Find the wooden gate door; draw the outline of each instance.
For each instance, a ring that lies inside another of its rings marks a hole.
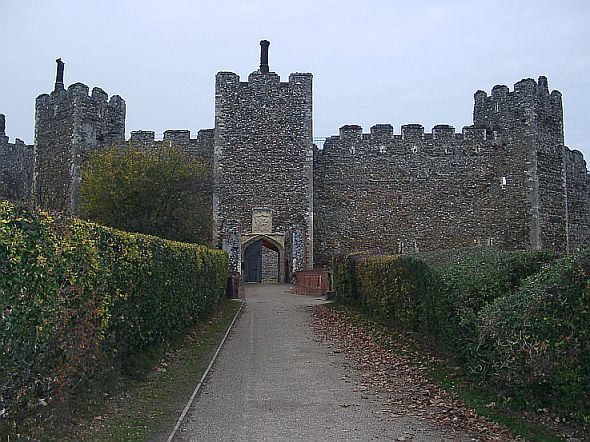
[[[248,246],[244,252],[244,282],[261,282],[262,278],[262,245],[261,241],[255,241],[252,245]]]

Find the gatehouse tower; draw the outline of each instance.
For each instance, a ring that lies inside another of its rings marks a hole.
[[[261,44],[260,68],[249,75],[247,82],[242,82],[237,74],[230,72],[220,72],[216,75],[215,98],[215,125],[213,167],[214,182],[213,205],[214,241],[233,253],[235,270],[244,274],[245,281],[260,281],[265,280],[286,281],[293,272],[313,267],[313,186],[312,73],[292,73],[287,82],[281,82],[279,75],[270,70],[268,59],[269,41],[263,40]]]

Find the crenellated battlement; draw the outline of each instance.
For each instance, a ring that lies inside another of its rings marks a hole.
[[[108,94],[100,88],[94,87],[90,94],[90,88],[82,83],[75,83],[66,88],[58,88],[49,94],[42,94],[37,97],[35,106],[36,112],[36,118],[40,122],[45,121],[49,124],[58,117],[64,123],[66,118],[74,118],[75,113],[80,124],[87,119],[86,132],[91,132],[81,135],[82,140],[91,144],[105,144],[118,142],[124,139],[126,111],[126,102],[118,95],[114,95],[109,98]]]
[[[477,105],[488,99],[496,100],[509,99],[518,96],[526,96],[532,99],[550,96],[555,92],[555,95],[561,97],[561,94],[557,91],[553,91],[550,95],[548,84],[548,79],[544,76],[540,76],[537,83],[534,79],[529,78],[523,79],[514,84],[513,91],[511,92],[507,85],[495,85],[492,89],[489,98],[485,91],[479,89],[475,94],[475,99]]]
[[[79,82],[70,85],[67,89],[61,89],[55,90],[48,94],[46,93],[39,95],[36,100],[42,104],[46,104],[52,100],[56,100],[56,97],[82,97],[94,101],[96,104],[101,103],[108,103],[110,106],[119,107],[126,102],[118,95],[113,95],[110,100],[107,93],[102,89],[95,86],[90,94],[90,88],[85,84]]]
[[[121,143],[125,140],[125,129],[126,103],[119,95],[113,95],[110,99],[105,91],[97,87],[93,88],[91,93],[89,87],[82,83],[74,83],[66,88],[63,81],[64,63],[58,58],[55,88],[50,94],[42,94],[37,97],[35,105],[35,169],[33,186],[37,204],[43,207],[75,213],[81,179],[81,168],[95,147]]]
[[[331,154],[341,149],[350,150],[351,144],[356,144],[355,151],[360,151],[377,146],[383,151],[405,153],[428,152],[432,154],[448,154],[462,147],[466,144],[483,143],[489,148],[491,147],[485,128],[480,128],[472,126],[465,126],[459,134],[453,126],[440,124],[433,127],[431,133],[425,133],[423,125],[417,124],[402,125],[400,134],[394,134],[394,127],[390,124],[378,124],[371,127],[369,133],[363,133],[362,127],[358,125],[345,125],[340,128],[339,135],[328,137],[324,143],[324,149]],[[464,150],[469,153],[481,153],[484,145],[476,149],[471,148]],[[444,149],[440,149],[440,145],[446,145]],[[383,148],[389,146],[388,150]]]
[[[168,142],[180,144],[188,144],[191,140],[191,134],[189,130],[165,130],[163,136],[163,141]]]
[[[155,131],[135,130],[136,131],[131,131],[130,136],[130,142],[134,144],[150,144],[155,142]]]
[[[170,147],[172,146],[180,148],[203,161],[203,163],[211,167],[213,153],[214,129],[207,129],[199,130],[196,138],[191,138],[191,134],[190,130],[178,130],[165,130],[161,140],[157,140],[155,131],[138,130],[132,131],[127,144],[133,147],[137,147],[143,149],[152,149],[162,147]]]
[[[456,137],[455,128],[449,125],[439,124],[432,128],[432,138],[443,142],[450,142]]]
[[[8,135],[6,135],[6,118],[4,114],[0,114],[0,149],[5,149],[16,148],[20,150],[29,149],[32,151],[33,145],[28,145],[22,140],[18,138],[15,138],[13,143],[10,144]]]
[[[149,130],[137,130],[131,131],[129,142],[134,143],[146,144],[160,142],[175,143],[173,144],[183,145],[193,143],[209,141],[213,135],[214,129],[203,129],[198,131],[196,138],[191,138],[191,131],[184,129],[170,129],[164,131],[162,135],[163,135],[161,140],[156,140],[156,132]]]
[[[232,72],[226,71],[221,71],[216,74],[216,84],[221,85],[225,85],[229,86],[232,85],[236,85],[240,83],[240,77],[239,75]]]
[[[30,196],[33,170],[33,162],[34,146],[25,144],[20,138],[15,138],[13,143],[9,143],[9,138],[6,134],[6,120],[4,114],[0,114],[0,199],[6,199],[16,201],[28,201]]]
[[[223,71],[216,74],[216,89],[220,90],[228,88],[232,89],[249,90],[256,90],[262,87],[268,88],[269,86],[279,90],[284,90],[311,89],[313,78],[313,74],[309,73],[291,73],[287,82],[282,82],[279,75],[273,72],[263,73],[256,71],[252,72],[248,77],[248,81],[244,82],[240,81],[240,76],[232,72]]]
[[[437,124],[429,131],[417,123],[400,125],[397,132],[392,124],[375,124],[365,133],[361,125],[345,124],[318,149],[312,144],[313,74],[293,72],[286,81],[270,69],[268,58],[269,41],[262,40],[260,67],[243,82],[237,73],[222,71],[215,76],[215,129],[200,130],[195,139],[189,130],[171,129],[160,135],[150,130],[134,130],[125,142],[125,101],[117,95],[110,97],[104,90],[77,82],[66,87],[63,81],[63,62],[59,59],[54,91],[37,97],[35,134],[36,144],[35,195],[43,207],[75,211],[83,163],[95,147],[112,144],[150,149],[177,146],[205,161],[212,173],[213,240],[221,245],[229,227],[236,238],[247,238],[259,231],[252,211],[262,207],[269,212],[265,224],[269,238],[280,237],[285,240],[264,245],[278,248],[272,268],[312,267],[314,261],[327,264],[333,254],[372,249],[395,253],[488,244],[507,249],[545,249],[571,252],[590,244],[590,177],[582,153],[564,147],[562,93],[549,89],[547,77],[521,79],[512,86],[494,85],[489,92],[478,90],[474,95],[473,122],[459,129],[447,124]],[[19,140],[8,144],[4,116],[0,114],[0,172],[9,153],[16,162],[16,152],[32,152],[32,148]],[[254,267],[250,244],[232,258],[235,269]]]
[[[362,140],[363,133],[362,131],[362,127],[358,125],[345,125],[341,127],[340,126],[338,139],[344,141],[352,140],[354,141],[358,141]]]
[[[383,140],[384,141],[388,140],[393,139],[394,133],[394,127],[390,124],[377,124],[372,126],[370,130],[370,136],[375,139]]]
[[[403,140],[411,141],[415,141],[424,139],[424,127],[419,124],[409,124],[401,126],[401,134]]]
[[[474,94],[474,125],[486,128],[489,133],[494,131],[501,132],[514,129],[522,131],[531,126],[544,127],[544,130],[550,129],[553,136],[561,140],[563,145],[563,122],[562,97],[559,91],[549,91],[547,77],[540,76],[537,83],[531,78],[523,79],[514,84],[513,92],[506,85],[497,85],[493,87],[489,97],[485,91],[479,90]]]

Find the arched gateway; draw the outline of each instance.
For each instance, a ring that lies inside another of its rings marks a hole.
[[[288,263],[286,262],[284,245],[276,239],[266,235],[261,234],[250,237],[243,243],[242,264],[244,282],[284,282]]]
[[[224,224],[222,235],[222,248],[229,253],[230,261],[230,270],[234,273],[241,274],[243,282],[286,282],[293,273],[305,269],[303,235],[300,229],[291,229],[286,233],[273,232],[272,223],[273,211],[269,208],[254,208],[252,212],[251,233],[242,233],[242,227],[239,220],[227,220]]]

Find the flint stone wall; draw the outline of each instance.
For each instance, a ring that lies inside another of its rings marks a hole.
[[[125,102],[118,96],[108,97],[104,91],[78,83],[38,96],[36,103],[35,148],[19,141],[8,143],[3,115],[0,122],[0,197],[25,200],[31,192],[41,207],[75,212],[82,166],[92,149],[116,143],[148,148],[177,144],[201,159],[212,168],[213,188],[210,192],[214,224],[214,241],[222,245],[224,221],[236,222],[243,234],[252,233],[252,208],[261,207],[272,209],[272,233],[287,234],[286,257],[290,273],[312,267],[313,262],[326,265],[332,255],[362,250],[384,253],[402,253],[477,245],[494,245],[506,249],[547,249],[570,253],[590,244],[590,180],[582,154],[564,145],[561,93],[549,90],[546,78],[520,80],[511,91],[506,85],[495,86],[490,93],[476,91],[472,126],[465,127],[459,134],[449,125],[437,125],[428,134],[420,124],[403,125],[398,135],[390,124],[374,125],[367,135],[356,125],[342,126],[339,135],[326,139],[322,151],[312,146],[312,74],[293,74],[283,83],[276,73],[255,71],[244,83],[235,73],[221,72],[216,75],[215,129],[201,130],[194,139],[188,130],[167,130],[162,141],[156,141],[153,131],[132,131],[130,141],[125,141]],[[240,260],[236,255],[234,268],[239,268]]]
[[[587,170],[587,165],[581,152],[565,148],[567,193],[568,221],[568,247],[571,252],[575,252],[590,244],[590,177]]]
[[[132,147],[149,149],[153,149],[161,147],[170,147],[174,146],[182,149],[200,160],[211,169],[213,157],[213,139],[214,129],[204,129],[198,131],[196,138],[191,138],[191,132],[188,130],[168,130],[164,131],[163,140],[156,140],[154,131],[139,130],[131,132],[130,137],[127,144]]]
[[[261,282],[272,283],[278,282],[279,272],[278,273],[279,258],[279,254],[275,251],[263,245],[262,244],[261,251],[262,256],[261,259],[261,263],[262,267],[261,272]]]
[[[78,203],[81,174],[81,168],[94,148],[122,142],[125,138],[125,118],[126,108],[124,100],[116,94],[109,99],[107,94],[101,88],[94,88],[89,96],[89,87],[81,83],[74,83],[66,89],[57,89],[49,94],[43,94],[36,98],[35,127],[35,143],[34,192],[36,201],[42,208],[59,210],[75,214]]]
[[[478,245],[493,245],[506,249],[545,249],[571,252],[589,243],[589,184],[585,161],[564,146],[561,94],[556,91],[549,93],[546,77],[540,77],[538,83],[531,79],[519,81],[512,92],[505,86],[493,87],[491,97],[481,90],[475,94],[474,123],[457,134],[452,126],[436,125],[430,133],[425,133],[422,126],[414,124],[402,126],[400,135],[396,135],[391,125],[375,125],[369,134],[363,134],[360,126],[352,125],[342,126],[339,135],[326,139],[322,150],[315,149],[314,169],[315,245],[316,263],[328,264],[332,255],[363,250],[378,253],[406,253]]]
[[[312,74],[291,74],[288,82],[281,82],[278,74],[254,72],[249,77],[248,82],[240,82],[238,74],[226,72],[219,72],[216,78],[214,153],[213,157],[214,183],[213,203],[214,239],[218,240],[225,219],[239,219],[243,232],[252,232],[251,217],[252,209],[263,206],[273,210],[273,232],[284,233],[297,226],[304,229],[309,240],[306,246],[306,265],[311,267],[313,260],[313,186],[312,113]]]
[[[16,202],[21,202],[29,200],[31,191],[33,170],[33,157],[34,149],[32,145],[27,145],[21,140],[16,138],[13,144],[9,142],[9,138],[6,134],[5,115],[0,114],[0,199],[7,199]]]

